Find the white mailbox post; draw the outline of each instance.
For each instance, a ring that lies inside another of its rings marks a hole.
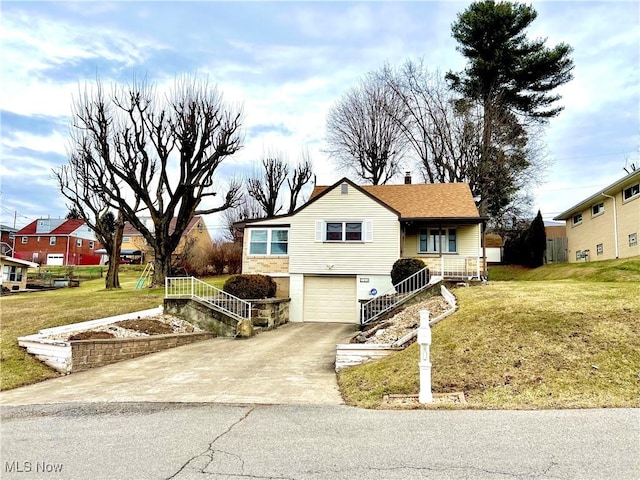
[[[429,311],[423,309],[420,313],[420,325],[417,336],[417,341],[420,347],[420,359],[419,363],[420,377],[419,403],[432,403],[433,399],[431,387],[431,375],[430,348],[432,341],[432,337],[429,322]]]

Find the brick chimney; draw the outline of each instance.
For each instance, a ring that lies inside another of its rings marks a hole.
[[[408,170],[405,174],[404,183],[407,184],[411,184],[412,182],[411,172],[409,171]]]

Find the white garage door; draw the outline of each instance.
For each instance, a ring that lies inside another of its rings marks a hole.
[[[351,323],[359,323],[359,314],[358,309],[355,277],[304,276],[304,322],[328,322]]]
[[[64,255],[62,254],[48,254],[47,257],[47,265],[59,265],[59,266],[63,265],[64,261]]]

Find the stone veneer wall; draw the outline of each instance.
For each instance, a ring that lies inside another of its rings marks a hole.
[[[157,335],[145,337],[87,340],[71,341],[72,359],[71,372],[77,372],[133,358],[171,348],[213,338],[217,335],[206,331],[205,333],[196,333]]]
[[[252,322],[254,326],[258,326],[269,329],[276,328],[288,322],[289,320],[289,312],[290,298],[271,298],[273,299],[251,300],[252,306]]]

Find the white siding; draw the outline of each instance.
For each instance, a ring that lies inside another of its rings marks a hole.
[[[290,273],[345,275],[343,274],[389,274],[393,264],[400,256],[400,228],[397,215],[362,193],[350,186],[347,194],[342,194],[340,188],[334,189],[290,218],[291,227],[289,241]],[[358,243],[340,242],[333,243],[316,241],[316,224],[317,220],[338,222],[351,221],[372,222],[366,226],[371,227],[372,233],[371,238],[366,238],[367,233],[365,228],[365,240],[372,240]]]

